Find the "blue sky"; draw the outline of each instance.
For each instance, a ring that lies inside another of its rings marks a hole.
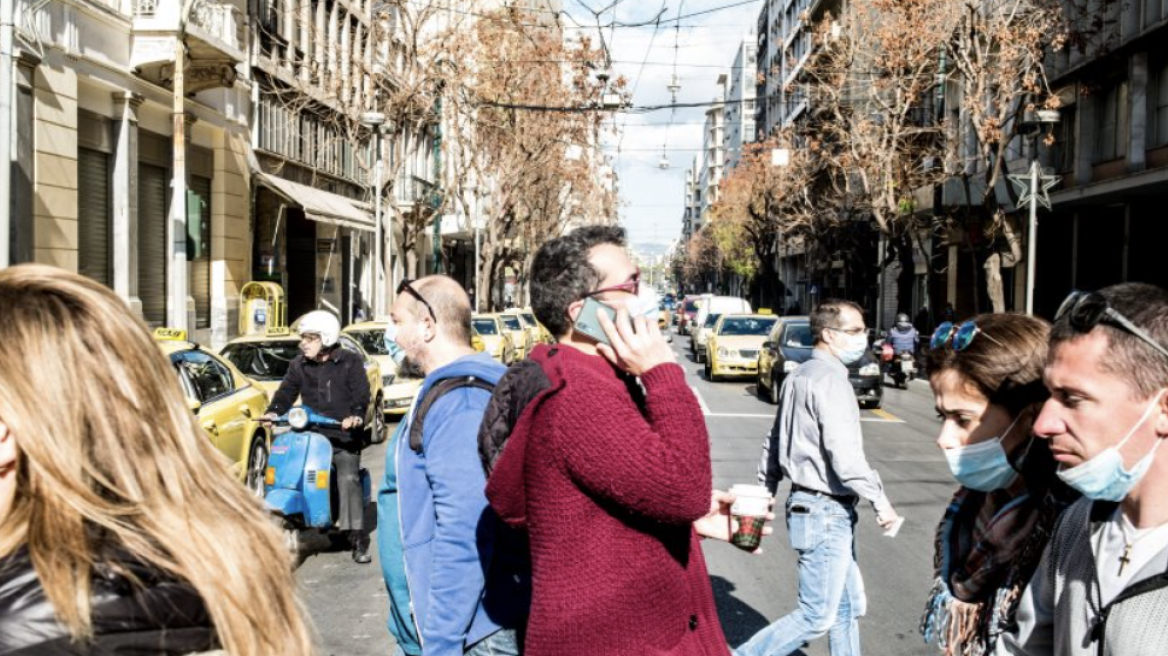
[[[715,97],[717,76],[732,66],[736,48],[745,34],[753,29],[764,0],[741,4],[740,0],[624,0],[615,7],[617,20],[628,24],[649,20],[665,9],[664,20],[683,15],[682,20],[654,25],[603,30],[614,62],[613,73],[627,77],[634,106],[670,104],[670,93],[667,88],[674,71],[674,61],[680,88],[677,103],[709,102]],[[680,236],[685,172],[700,153],[704,108],[680,108],[674,111],[667,109],[641,114],[624,113],[615,115],[616,132],[604,138],[605,152],[611,156],[619,178],[622,223],[628,230],[632,244],[667,243]],[[611,0],[564,0],[564,9],[581,24],[596,24],[585,5],[600,8]],[[671,165],[666,171],[658,168],[664,148]],[[741,5],[689,18],[685,15],[737,4]],[[610,23],[613,12],[604,13],[601,23]],[[582,30],[572,28],[565,35],[580,34]],[[595,37],[596,27],[583,31]]]

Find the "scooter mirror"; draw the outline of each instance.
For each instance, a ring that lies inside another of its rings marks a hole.
[[[307,427],[309,419],[308,412],[300,407],[294,407],[288,413],[288,421],[290,426],[295,430],[302,430]]]

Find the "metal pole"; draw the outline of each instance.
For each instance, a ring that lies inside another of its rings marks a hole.
[[[1037,159],[1032,161],[1031,168],[1029,212],[1028,238],[1027,271],[1025,310],[1027,314],[1034,314],[1034,295],[1036,268],[1037,211],[1039,175],[1040,169]]]
[[[183,12],[184,29],[176,39],[172,103],[172,196],[170,209],[171,245],[169,279],[168,326],[182,330],[188,330],[187,304],[188,288],[187,271],[187,189],[185,155],[186,140],[185,131],[185,90],[184,73],[186,58],[184,38],[187,11]]]
[[[0,173],[0,269],[10,265],[10,242],[12,178],[12,156],[15,128],[15,121],[13,115],[14,78],[13,61],[15,0],[0,0],[0,163],[4,169]]]
[[[389,283],[389,293],[396,294],[395,273],[393,258],[394,235],[393,214],[391,213],[388,219],[388,225],[385,248],[386,246],[387,276]],[[397,190],[397,184],[395,184],[393,189]],[[390,147],[396,148],[396,143]],[[403,170],[400,165],[397,170]],[[399,138],[398,143],[402,142]]]
[[[374,126],[376,155],[374,177],[374,197],[376,230],[375,249],[374,294],[374,317],[384,316],[385,311],[386,291],[384,287],[385,275],[385,263],[383,257],[384,239],[384,224],[382,212],[382,192],[383,158],[382,138],[380,126]]]
[[[475,292],[474,296],[475,304],[475,311],[481,311],[480,286],[481,267],[480,254],[480,227],[478,217],[478,201],[476,192],[475,201],[475,215],[472,219],[474,222],[474,278]]]

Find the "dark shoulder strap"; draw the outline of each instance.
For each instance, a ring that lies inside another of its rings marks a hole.
[[[463,387],[472,387],[492,392],[495,386],[491,382],[472,376],[460,376],[440,380],[429,388],[416,409],[410,423],[409,441],[411,449],[421,455],[423,448],[423,439],[424,419],[431,406],[447,393]]]

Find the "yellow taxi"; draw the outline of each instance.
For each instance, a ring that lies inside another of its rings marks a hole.
[[[537,320],[533,312],[529,309],[516,309],[509,309],[507,312],[518,315],[525,325],[529,333],[529,338],[528,343],[533,349],[536,344],[553,344],[555,340],[551,336],[549,331]]]
[[[498,315],[500,321],[511,338],[515,351],[515,360],[521,360],[527,357],[535,344],[528,329],[523,320],[517,313],[503,312]]]
[[[251,420],[263,415],[268,405],[268,397],[264,390],[230,363],[187,340],[185,331],[160,328],[153,335],[163,353],[169,358],[190,407],[202,428],[216,447],[233,462],[232,471],[254,493],[262,496],[264,491],[264,473],[267,466],[271,435],[259,422]]]
[[[256,381],[271,397],[277,391],[293,359],[301,354],[299,337],[291,328],[271,328],[263,334],[243,336],[230,341],[219,353],[247,376]],[[337,340],[340,347],[357,354],[363,359],[371,394],[371,404],[364,420],[366,426],[370,427],[369,441],[373,443],[384,441],[386,434],[385,428],[383,378],[380,366],[365,350],[353,336],[342,333]]]
[[[497,314],[475,314],[472,318],[472,325],[477,333],[481,336],[486,346],[485,351],[489,353],[492,358],[504,365],[508,366],[516,360],[516,352],[511,337]]]
[[[342,335],[347,335],[357,341],[369,356],[379,364],[382,374],[383,408],[386,416],[402,416],[408,412],[421,386],[424,377],[421,372],[411,371],[404,371],[395,363],[385,347],[384,334],[389,319],[385,319],[355,323],[343,328]],[[472,345],[479,353],[486,348],[482,339],[472,328]]]
[[[715,323],[708,337],[705,364],[705,373],[707,380],[716,381],[722,378],[737,377],[756,377],[759,353],[764,342],[777,321],[777,316],[764,314],[723,314]]]

